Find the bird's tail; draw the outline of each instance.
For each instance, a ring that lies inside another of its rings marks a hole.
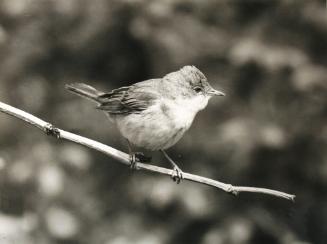
[[[100,103],[101,103],[101,98],[99,97],[105,93],[102,92],[97,90],[91,86],[87,85],[83,83],[75,83],[73,84],[66,84],[65,87],[68,90],[80,96],[88,99],[95,102]]]

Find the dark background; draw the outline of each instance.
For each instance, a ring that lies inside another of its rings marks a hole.
[[[228,96],[211,100],[206,110],[199,113],[190,130],[181,141],[168,151],[184,171],[190,172],[237,185],[261,186],[297,194],[296,203],[264,195],[245,193],[235,197],[213,188],[188,182],[177,185],[167,177],[139,171],[134,173],[127,167],[100,153],[70,142],[59,141],[14,118],[0,113],[0,244],[49,244],[87,244],[174,244],[193,243],[210,244],[281,243],[290,244],[327,243],[327,103],[327,13],[325,1],[306,0],[228,1],[202,0],[151,1],[131,0],[112,1],[98,0],[0,0],[0,100],[29,112],[62,128],[105,143],[127,152],[125,142],[113,125],[107,121],[105,115],[95,110],[93,105],[67,92],[63,85],[73,82],[86,82],[106,91],[149,78],[160,77],[187,64],[195,65],[204,73],[215,88],[223,90]],[[168,165],[158,153],[153,154],[156,165]]]

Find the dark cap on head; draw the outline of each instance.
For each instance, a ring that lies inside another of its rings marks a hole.
[[[225,94],[212,88],[204,74],[197,68],[194,66],[188,65],[183,67],[178,71],[167,74],[164,78],[165,79],[176,84],[177,83],[180,88],[179,87],[179,92],[181,92],[185,95],[193,96],[198,94],[202,94],[210,96],[221,96]]]
[[[201,87],[206,94],[212,96],[223,96],[226,94],[222,93],[224,92],[218,91],[212,88],[204,74],[197,68],[194,66],[184,66],[180,71],[188,82],[194,87],[198,86]]]
[[[205,76],[199,69],[194,66],[187,65],[189,66],[184,66],[184,67],[180,69],[181,74],[185,77],[184,78],[192,84],[195,85],[199,83],[200,82],[207,82],[207,78]]]

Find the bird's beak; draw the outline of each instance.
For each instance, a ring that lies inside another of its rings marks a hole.
[[[207,93],[212,96],[225,96],[225,93],[222,92],[214,89],[212,87]]]

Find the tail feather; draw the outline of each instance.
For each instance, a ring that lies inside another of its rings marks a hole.
[[[75,83],[73,84],[66,84],[65,87],[68,90],[80,96],[96,102],[99,103],[101,103],[101,99],[98,97],[104,94],[103,92],[97,90],[91,86],[87,85],[83,83]]]

